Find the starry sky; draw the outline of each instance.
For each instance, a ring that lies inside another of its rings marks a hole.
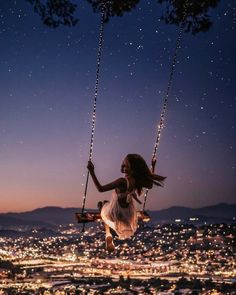
[[[78,9],[79,24],[73,28],[61,27],[53,29],[43,25],[39,16],[33,12],[32,6],[24,0],[6,1],[0,2],[0,77],[1,81],[0,102],[0,212],[23,211],[46,206],[81,207],[89,149],[96,65],[96,61],[100,14],[94,13],[87,1],[80,2]],[[165,123],[158,152],[157,173],[168,177],[164,188],[155,188],[148,194],[147,209],[159,209],[175,206],[201,207],[221,202],[234,203],[236,195],[236,139],[235,135],[236,121],[236,44],[235,40],[236,1],[220,1],[216,8],[209,10],[213,25],[209,31],[195,35],[185,32],[180,50]],[[170,65],[178,30],[175,25],[167,25],[159,19],[161,7],[154,1],[140,1],[136,8],[122,17],[114,17],[106,24],[100,78],[93,160],[98,178],[103,185],[121,176],[120,164],[127,153],[139,153],[150,163],[155,137],[156,127],[159,119],[170,70]],[[98,201],[110,198],[112,192],[98,193],[90,181],[86,207],[95,208]]]

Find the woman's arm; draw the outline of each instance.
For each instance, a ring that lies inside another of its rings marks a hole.
[[[87,167],[89,171],[94,183],[96,187],[99,192],[104,192],[109,191],[115,189],[123,189],[126,184],[124,178],[120,178],[110,183],[105,185],[101,185],[101,184],[97,178],[97,177],[94,170],[94,166],[92,162],[90,161],[89,160]]]

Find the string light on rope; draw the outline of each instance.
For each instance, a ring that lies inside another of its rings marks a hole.
[[[94,144],[94,140],[96,121],[96,114],[97,104],[98,88],[99,84],[100,72],[101,57],[103,41],[104,31],[104,26],[105,8],[105,4],[103,4],[102,7],[101,17],[101,21],[99,35],[98,51],[97,56],[97,65],[96,76],[95,85],[94,96],[93,111],[92,115],[91,134],[90,141],[89,156],[89,160],[92,160],[93,150]],[[89,178],[89,171],[87,171],[84,194],[83,196],[82,203],[82,214],[84,213],[85,209],[85,203],[87,194]],[[83,225],[83,229],[84,231],[84,227]]]
[[[186,1],[183,6],[183,16],[181,24],[179,30],[174,51],[174,53],[171,66],[170,74],[164,99],[163,101],[163,105],[162,109],[159,123],[157,126],[157,130],[156,139],[154,144],[154,148],[152,156],[152,160],[155,160],[156,158],[157,153],[161,135],[161,132],[164,127],[164,124],[166,112],[168,104],[168,99],[173,81],[174,74],[176,66],[177,60],[177,56],[178,52],[181,47],[181,42],[184,28],[185,24],[184,20],[185,21],[187,14],[187,1]],[[144,197],[143,210],[144,211],[145,209],[147,198],[148,193],[149,189],[146,189]]]

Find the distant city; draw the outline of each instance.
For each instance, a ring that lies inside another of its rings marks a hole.
[[[80,226],[75,223],[66,223],[56,224],[56,215],[60,218],[59,212],[71,211],[75,209],[50,208],[46,207],[25,213],[18,213],[17,218],[14,213],[6,214],[0,214],[0,294],[159,294],[236,294],[236,264],[235,259],[236,239],[236,225],[234,216],[228,217],[228,222],[220,222],[209,223],[209,215],[204,222],[203,215],[190,217],[178,207],[170,208],[169,212],[173,213],[179,211],[179,217],[175,216],[173,222],[156,222],[154,216],[151,223],[140,224],[139,228],[135,236],[123,242],[115,238],[116,250],[110,254],[105,250],[105,240],[102,222],[87,224],[83,233]],[[215,218],[214,214],[221,206],[229,207],[228,213],[235,205],[220,204],[207,209]],[[47,211],[51,211],[51,223],[47,220],[41,225],[41,218]],[[15,221],[23,220],[19,225],[13,224],[13,217]],[[38,217],[38,226],[31,216]]]

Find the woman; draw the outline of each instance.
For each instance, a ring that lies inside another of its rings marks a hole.
[[[99,202],[99,208],[101,211],[101,217],[105,224],[106,238],[106,247],[109,252],[115,251],[115,249],[110,229],[111,228],[115,231],[120,239],[125,239],[131,237],[135,232],[137,228],[137,212],[134,204],[134,200],[141,204],[136,194],[140,196],[143,188],[152,188],[154,183],[160,187],[165,179],[166,178],[159,175],[154,174],[156,159],[152,159],[152,169],[150,171],[144,159],[139,154],[128,154],[122,163],[121,168],[121,172],[125,174],[125,177],[121,177],[110,183],[102,186],[95,175],[93,162],[89,161],[87,166],[95,185],[99,192],[104,192],[114,190],[113,196],[111,201]]]

